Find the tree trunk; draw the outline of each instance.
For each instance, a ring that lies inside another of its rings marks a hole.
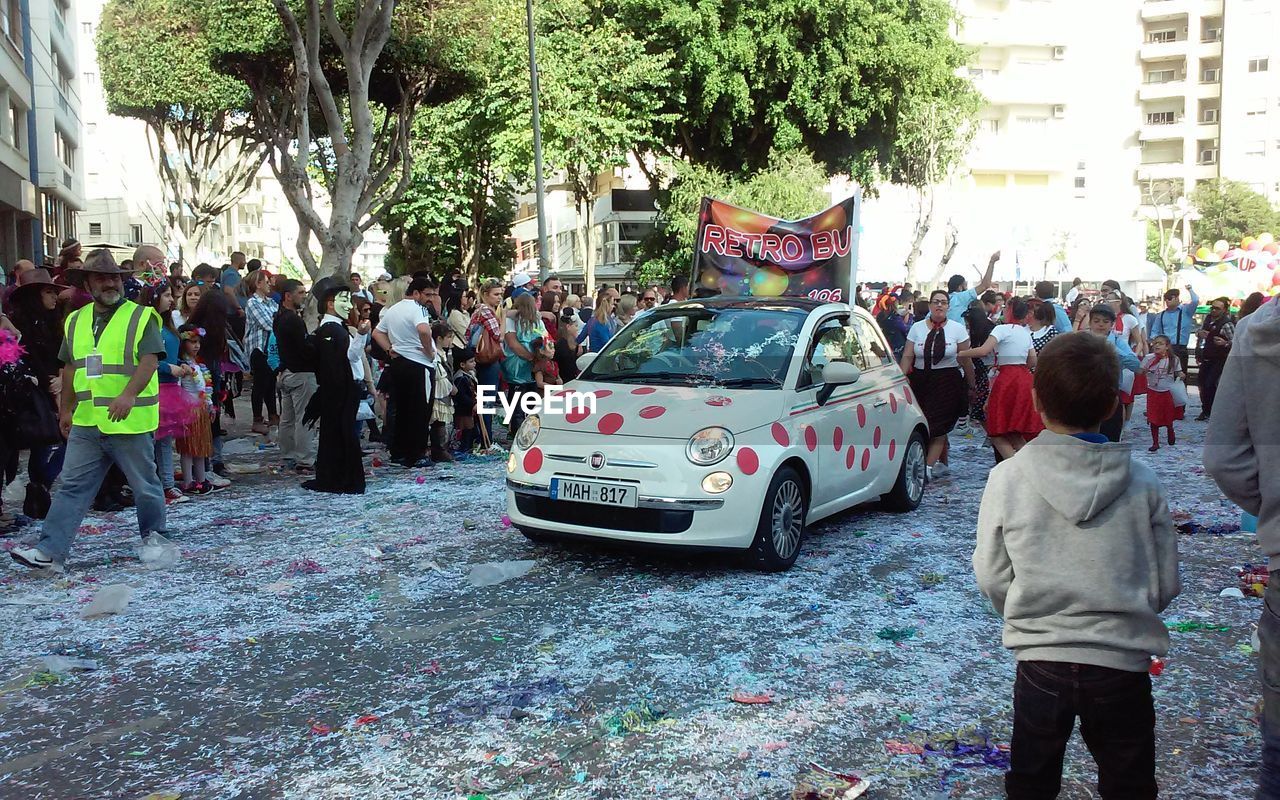
[[[578,223],[575,238],[579,241],[581,249],[584,281],[587,295],[592,296],[595,290],[595,266],[593,258],[593,249],[591,245],[592,207],[590,193],[585,187],[575,184],[575,191],[576,213]]]
[[[918,189],[917,202],[917,214],[912,239],[911,248],[905,263],[905,280],[915,286],[916,280],[915,272],[917,263],[921,253],[923,243],[931,227],[934,210],[934,195],[931,187],[922,187]]]
[[[958,246],[958,232],[953,221],[949,219],[947,225],[947,231],[945,239],[945,250],[937,268],[930,282],[930,286],[936,286],[947,268]],[[913,284],[914,289],[918,292],[923,288]]]

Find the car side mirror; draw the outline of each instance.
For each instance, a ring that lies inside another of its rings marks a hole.
[[[824,385],[820,388],[816,398],[819,405],[825,405],[831,395],[837,388],[855,383],[860,379],[861,370],[853,364],[846,362],[832,362],[825,365],[823,369],[823,379]]]
[[[597,357],[599,353],[593,352],[589,352],[581,355],[576,359],[576,365],[580,372],[585,371]]]

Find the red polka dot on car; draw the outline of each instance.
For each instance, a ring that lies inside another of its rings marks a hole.
[[[873,436],[873,447],[878,449],[881,443],[882,439],[882,429],[878,426],[874,429]]]
[[[859,404],[856,409],[858,423],[860,428],[866,426],[866,411],[863,405]]]
[[[653,387],[639,387],[631,391],[631,394],[640,396],[641,395],[647,395],[655,393],[656,389]]]
[[[607,435],[615,434],[623,425],[624,419],[621,414],[611,413],[602,417],[599,421],[597,426],[600,433]]]
[[[914,404],[913,395],[909,386],[903,386],[904,394],[905,399],[908,404]]]
[[[891,462],[894,459],[896,450],[896,440],[890,440],[888,447],[888,457]]]
[[[523,460],[523,468],[526,473],[532,474],[536,473],[541,469],[544,459],[543,452],[538,447],[534,447],[525,453]]]
[[[837,426],[834,431],[833,436],[833,443],[834,449],[838,452],[842,449],[843,445],[844,434],[843,429],[839,426]]]
[[[610,396],[614,393],[610,390],[593,390],[591,393],[598,399],[602,399],[606,397]]]
[[[732,401],[730,398],[722,396],[714,396],[705,400],[705,404],[715,407],[725,407],[731,405]]]
[[[870,457],[871,453],[870,449],[865,449],[862,453],[861,462],[861,469],[864,471],[868,469],[870,461]]]
[[[856,447],[850,446],[847,451],[845,460],[847,469],[852,470],[856,461]]]
[[[644,419],[655,419],[663,415],[667,410],[664,406],[647,406],[639,412],[639,416]]]
[[[744,447],[738,450],[736,457],[737,465],[742,472],[747,475],[753,475],[760,467],[759,457],[752,448]]]
[[[585,404],[579,407],[575,404],[570,404],[571,409],[565,415],[566,421],[572,424],[576,424],[581,422],[590,416],[591,412],[589,407]]]
[[[811,426],[806,426],[804,433],[806,447],[811,452],[816,450],[818,443],[816,430]]]
[[[774,439],[779,445],[785,447],[789,446],[790,440],[788,430],[780,423],[774,422],[771,427],[771,432]]]
[[[889,397],[889,402],[891,413],[897,413],[898,409],[898,400],[896,394],[890,392]]]

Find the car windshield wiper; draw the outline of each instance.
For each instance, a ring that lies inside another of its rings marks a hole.
[[[729,388],[744,388],[750,386],[765,384],[781,387],[783,383],[774,377],[758,376],[749,377],[724,379],[719,381],[719,385]]]
[[[703,373],[678,372],[674,371],[660,371],[656,372],[632,373],[622,375],[591,375],[588,380],[594,379],[627,383],[635,382],[668,383],[691,383],[697,381],[715,381],[714,377]]]

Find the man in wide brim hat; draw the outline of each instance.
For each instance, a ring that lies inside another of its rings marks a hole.
[[[90,252],[82,264],[74,269],[68,269],[67,273],[89,273],[110,274],[123,276],[133,274],[135,270],[122,268],[116,262],[110,251],[104,247]]]

